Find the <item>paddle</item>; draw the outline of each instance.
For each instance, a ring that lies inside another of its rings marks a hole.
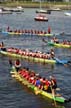
[[[55,94],[53,88],[52,90],[52,86],[50,86],[53,98],[55,107],[57,107],[57,105],[55,99]]]
[[[42,41],[46,43],[49,43],[43,38],[42,37]]]
[[[57,63],[63,64],[64,66],[68,66],[67,63],[63,63],[63,61],[55,57],[53,58],[55,59]]]

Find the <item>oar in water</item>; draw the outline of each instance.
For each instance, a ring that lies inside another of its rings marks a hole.
[[[67,60],[66,63],[64,60],[64,62],[61,60],[55,57],[53,58],[55,59],[57,63],[63,64],[64,66],[68,66],[67,64]]]
[[[42,41],[46,43],[49,43],[43,38],[42,37]]]
[[[57,104],[55,98],[55,93],[52,87],[53,86],[50,86],[52,94],[52,95],[54,102],[54,106],[57,107]]]

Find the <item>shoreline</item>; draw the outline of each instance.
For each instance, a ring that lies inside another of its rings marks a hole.
[[[0,7],[11,7],[22,6],[24,8],[39,8],[39,4],[40,6],[39,2],[7,2],[3,3],[0,3]],[[40,5],[42,5],[42,8],[50,9],[51,8],[60,8],[62,10],[71,10],[71,4],[69,3],[56,3],[58,2],[54,3],[56,4],[47,2],[45,4],[44,2]]]

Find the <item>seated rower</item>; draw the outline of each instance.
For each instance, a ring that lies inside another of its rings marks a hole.
[[[48,34],[52,33],[51,32],[51,28],[49,26],[48,28]]]
[[[4,47],[4,44],[2,40],[1,47]]]
[[[2,51],[6,51],[6,49],[3,42],[1,44],[1,49]]]
[[[67,40],[63,40],[62,44],[63,43],[65,46],[67,44]]]
[[[50,42],[53,43],[54,43],[54,39],[52,38]]]
[[[59,41],[57,37],[54,37],[53,40],[55,43],[59,43]]]
[[[39,77],[36,78],[35,86],[37,86],[40,90],[41,86],[41,82]]]
[[[26,79],[30,81],[29,82],[33,84],[34,82],[34,78],[35,74],[34,71],[29,70],[28,73],[29,73],[29,77],[26,77],[29,79]]]
[[[7,30],[8,33],[10,31],[10,27],[8,25]]]
[[[47,80],[49,79],[42,78],[41,83],[42,81],[43,88],[42,89],[47,92],[50,92],[51,94],[50,85],[50,81]]]
[[[47,52],[46,56],[47,54],[47,59],[50,59],[51,57],[51,56],[50,52]]]

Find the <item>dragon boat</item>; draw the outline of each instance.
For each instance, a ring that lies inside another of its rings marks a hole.
[[[39,36],[45,36],[48,37],[46,36],[50,37],[55,36],[59,36],[61,34],[49,33],[47,31],[41,30],[26,30],[28,29],[20,30],[2,30],[1,28],[0,32],[1,34],[6,35],[17,35],[15,36],[20,35],[29,35],[34,36],[32,35]]]
[[[67,48],[71,48],[71,45],[67,44],[60,43],[48,42],[47,41],[47,45],[55,47]]]
[[[41,89],[40,89],[36,86],[28,81],[25,77],[20,74],[20,70],[19,69],[18,73],[13,65],[12,68],[10,72],[10,73],[12,77],[13,78],[14,78],[18,81],[22,83],[22,84],[27,86],[28,88],[32,88],[30,89],[36,94],[37,92],[39,96],[40,95],[43,96],[47,98],[55,101],[61,103],[69,102],[71,100],[69,99],[65,99],[62,95],[61,97],[61,93],[58,97],[58,95],[53,96],[53,94],[45,91]]]
[[[3,47],[0,51],[0,55],[1,54],[5,56],[9,56],[17,58],[22,58],[30,61],[42,63],[49,64],[47,63],[54,64],[63,64],[63,65],[68,63],[70,61],[66,60],[61,60],[55,57],[53,58],[52,59],[50,55],[49,59],[48,56],[51,54],[46,53],[36,52],[30,51],[22,50],[15,48],[9,48],[3,49]]]
[[[3,31],[0,33],[7,35],[24,35],[24,33],[22,33],[11,31],[13,32],[7,31]]]
[[[29,32],[25,33],[21,32],[17,32],[11,31],[13,32],[7,31],[2,31],[1,33],[5,35],[29,35],[34,36],[32,35],[39,36],[46,36],[51,37],[49,36],[54,36],[56,34],[49,33],[51,34],[47,33],[31,33],[33,32],[27,33]],[[39,32],[40,32],[40,31],[39,30]]]

